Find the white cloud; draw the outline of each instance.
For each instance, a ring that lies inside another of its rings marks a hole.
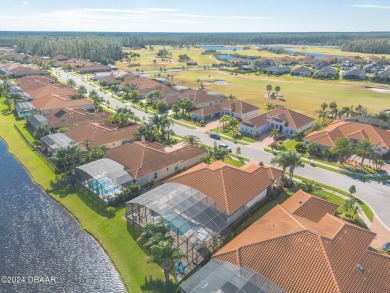
[[[383,5],[371,4],[349,4],[351,5],[346,5],[344,6],[352,7],[363,8],[380,9],[390,9],[390,6]]]
[[[22,7],[24,8],[29,6],[29,2],[25,1],[22,2]]]
[[[252,21],[266,19],[271,17],[247,16],[233,15],[233,16],[190,14],[182,13],[180,10],[172,8],[143,8],[129,9],[93,8],[77,8],[79,9],[58,10],[47,12],[36,12],[25,15],[15,14],[8,14],[0,15],[0,30],[4,29],[21,30],[56,30],[89,31],[155,31],[156,29],[170,31],[177,31],[177,28],[184,29],[189,27],[193,30],[191,24],[207,24],[211,28],[216,22],[221,23],[227,19],[239,19]],[[10,21],[12,21],[12,29],[10,26]],[[182,28],[179,24],[183,24]],[[25,26],[28,22],[28,27]]]

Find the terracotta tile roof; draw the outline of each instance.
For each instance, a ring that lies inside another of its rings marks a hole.
[[[68,127],[77,124],[82,124],[88,122],[108,122],[108,117],[112,115],[111,113],[105,112],[91,113],[84,109],[78,108],[72,109],[74,108],[62,108],[64,109],[55,110],[47,114],[46,117],[50,122],[51,127],[56,128],[64,127]]]
[[[132,138],[137,129],[138,129],[139,125],[135,125],[119,128],[111,124],[107,123],[100,123],[90,122],[85,124],[78,127],[73,128],[66,132],[66,135],[73,139],[78,144],[84,144],[85,138],[90,140],[89,146],[100,146],[105,145],[119,141],[128,140]]]
[[[33,82],[28,82],[20,86],[23,90],[29,94],[34,99],[38,99],[50,96],[55,95],[59,97],[70,97],[78,93],[75,89],[74,89],[61,84],[49,84],[39,81],[31,81]]]
[[[372,250],[369,246],[375,237],[374,233],[348,223],[326,212],[335,208],[330,205],[326,206],[322,201],[306,193],[298,192],[282,204],[275,207],[216,253],[213,257],[230,262],[238,266],[246,266],[258,272],[288,292],[390,292],[390,257]],[[319,221],[317,216],[313,216],[317,207],[323,216]],[[300,209],[307,211],[302,214]],[[307,209],[305,205],[312,206]]]
[[[335,121],[323,130],[319,131],[315,131],[306,136],[304,139],[311,142],[331,147],[335,146],[338,139],[347,137],[353,139],[357,140],[361,140],[368,139],[374,144],[381,147],[389,149],[390,147],[390,133],[387,131],[372,125],[358,122],[350,121]]]
[[[207,153],[207,150],[195,146],[189,145],[184,145],[184,146],[175,150],[169,153],[180,160],[185,161],[190,160],[188,159],[194,158],[199,156],[204,155]]]
[[[226,100],[221,102],[221,106],[222,108],[226,108],[230,109],[235,111],[233,112],[240,114],[244,114],[259,110],[259,108],[253,105],[243,102],[239,100]]]
[[[231,166],[221,162],[216,162],[209,165],[204,164],[201,169],[197,166],[177,175],[167,182],[174,182],[183,184],[191,187],[207,195],[223,207],[227,214],[232,214],[240,207],[248,203],[260,193],[272,185],[274,180],[268,170],[272,167],[260,167],[248,169],[242,169]],[[275,175],[278,171],[280,177],[281,173],[279,170],[273,169]]]
[[[43,111],[48,111],[65,108],[68,107],[72,107],[74,108],[88,106],[93,107],[93,103],[85,99],[75,99],[65,98],[54,96],[49,96],[34,100],[32,102],[36,109]]]
[[[107,157],[123,165],[125,169],[133,178],[137,179],[155,172],[177,163],[179,163],[180,159],[171,154],[164,151],[165,146],[155,143],[143,143],[138,141],[132,143],[123,145],[109,150]]]
[[[162,84],[152,79],[145,77],[136,77],[128,76],[130,77],[126,77],[124,81],[119,85],[123,87],[126,83],[127,84],[134,86],[137,86],[138,90],[151,88],[162,86],[160,85]]]
[[[52,76],[33,75],[28,76],[22,77],[17,79],[17,82],[22,85],[25,83],[33,81],[38,82],[42,82],[46,84],[50,84],[57,83],[57,78]]]
[[[218,96],[214,96],[202,91],[191,89],[188,90],[180,94],[179,97],[181,99],[188,99],[192,100],[195,105],[204,103],[208,103],[216,101],[221,101],[226,100],[223,98]]]
[[[278,108],[254,117],[243,122],[243,124],[257,128],[258,128],[267,124],[269,119],[273,118],[277,118],[281,119],[291,128],[296,130],[314,121],[314,119],[305,115],[299,113],[288,109],[282,108]]]
[[[219,104],[215,105],[205,107],[198,109],[195,110],[190,113],[192,114],[204,117],[208,115],[209,115],[220,112],[221,110],[221,105]]]

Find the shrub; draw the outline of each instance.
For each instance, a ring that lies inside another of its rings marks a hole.
[[[304,144],[301,142],[299,142],[295,144],[295,150],[299,153],[304,153],[306,152],[306,148]]]
[[[106,208],[106,214],[108,218],[113,218],[115,215],[115,211],[116,211],[114,207],[110,206]]]

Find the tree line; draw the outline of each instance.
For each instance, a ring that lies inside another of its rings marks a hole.
[[[14,43],[16,46],[18,52],[33,55],[54,57],[58,55],[65,55],[74,58],[81,58],[104,64],[114,63],[113,62],[122,58],[122,46],[119,41],[107,38],[87,37],[61,37],[39,36],[33,36],[31,37],[15,38]],[[0,46],[2,43],[0,40]]]
[[[361,39],[359,40],[355,40],[346,42],[341,48],[343,52],[344,51],[357,52],[363,53],[382,54],[390,54],[390,39]]]

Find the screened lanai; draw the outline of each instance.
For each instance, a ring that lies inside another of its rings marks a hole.
[[[136,227],[142,229],[147,223],[156,222],[162,218],[165,223],[170,226],[171,231],[175,237],[175,244],[180,250],[188,255],[188,268],[187,273],[209,257],[220,245],[229,232],[234,226],[234,221],[248,210],[245,205],[231,215],[226,214],[223,208],[210,197],[195,189],[185,185],[177,183],[166,183],[132,200],[127,203],[127,219]]]
[[[228,262],[216,259],[213,259],[209,262],[193,275],[184,282],[181,286],[182,290],[186,293],[213,293],[218,292],[241,293],[287,293],[284,290],[268,279],[250,268],[237,266]]]
[[[130,184],[134,179],[124,170],[124,166],[110,159],[104,158],[78,167],[77,167],[75,172],[77,180],[91,191],[96,195],[105,200],[113,199],[117,194],[121,193],[124,187]]]

